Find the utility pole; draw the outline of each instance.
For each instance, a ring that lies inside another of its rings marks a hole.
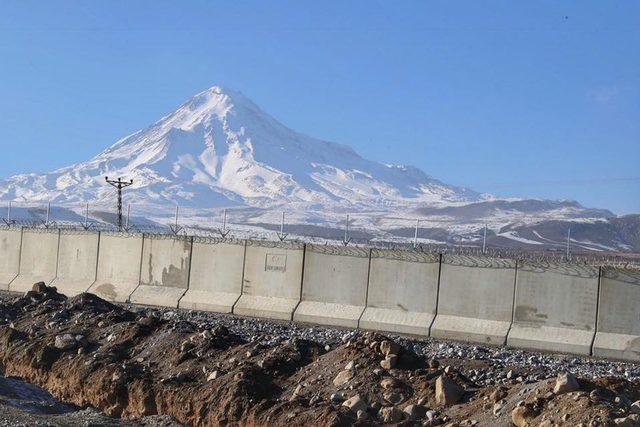
[[[118,230],[122,231],[123,227],[122,214],[122,189],[127,187],[133,184],[133,180],[123,181],[121,177],[116,180],[110,180],[107,175],[104,180],[108,183],[117,189],[117,212]]]
[[[417,248],[418,242],[418,237],[419,221],[421,220],[417,219],[416,220],[415,229],[414,233],[413,246],[414,249]]]

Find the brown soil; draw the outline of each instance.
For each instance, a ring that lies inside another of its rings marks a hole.
[[[555,379],[527,383],[513,374],[514,379],[501,386],[477,386],[464,373],[479,368],[490,362],[451,360],[432,361],[419,357],[406,348],[399,348],[397,367],[384,370],[379,363],[384,359],[380,344],[388,338],[374,333],[364,333],[331,350],[315,342],[294,339],[272,346],[243,340],[220,325],[205,329],[186,321],[169,321],[132,312],[87,293],[68,299],[51,288],[40,287],[25,296],[0,305],[0,355],[2,374],[20,377],[47,390],[55,397],[82,407],[92,406],[111,416],[133,419],[155,414],[168,415],[183,423],[191,425],[361,425],[382,424],[381,408],[394,406],[401,410],[414,403],[433,411],[427,416],[422,414],[411,421],[406,413],[398,422],[407,425],[511,425],[511,412],[518,405],[528,407],[529,425],[535,426],[548,419],[555,425],[615,425],[613,419],[629,416],[630,404],[640,398],[640,383],[616,378],[580,379],[580,391],[557,396],[552,393]],[[435,382],[444,372],[465,390],[461,403],[444,407],[436,403]],[[346,399],[359,394],[367,405],[359,414],[343,405],[339,393]],[[353,377],[340,386],[334,385],[334,379],[351,362]],[[56,338],[65,334],[77,335],[76,344],[56,346]],[[494,400],[503,408],[494,414]]]

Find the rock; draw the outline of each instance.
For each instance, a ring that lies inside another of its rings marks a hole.
[[[504,407],[504,404],[501,402],[496,402],[493,406],[493,407],[492,411],[494,415],[499,415],[501,411]]]
[[[359,394],[356,394],[356,395],[348,399],[342,403],[342,406],[344,406],[357,413],[357,412],[361,410],[366,411],[367,407],[367,403],[363,400]]]
[[[501,387],[500,387],[496,389],[490,394],[490,398],[493,403],[496,403],[503,399],[507,396],[507,394],[506,390]]]
[[[348,362],[344,369],[345,370],[353,370],[355,366],[354,361],[349,361],[351,362]]]
[[[640,426],[640,416],[637,414],[632,414],[628,416],[623,418],[618,418],[614,419],[614,423],[616,426],[627,427],[636,427]]]
[[[354,377],[354,372],[351,370],[343,370],[334,378],[333,383],[333,384],[337,387],[344,385]]]
[[[207,381],[211,381],[217,379],[219,372],[216,369],[207,376]]]
[[[638,414],[640,415],[640,400],[637,401],[631,404],[629,410],[631,413]]]
[[[201,337],[206,340],[211,339],[213,335],[212,334],[209,330],[205,330],[200,333]]]
[[[512,423],[517,427],[527,427],[530,425],[529,422],[531,420],[536,416],[535,412],[527,405],[523,405],[517,407],[512,410],[511,417]]]
[[[445,375],[442,375],[437,378],[435,386],[435,390],[436,402],[440,405],[446,406],[458,403],[462,398],[464,391],[453,379]]]
[[[380,343],[380,351],[383,355],[387,356],[392,355],[398,355],[400,351],[400,346],[396,343],[392,341],[388,340],[385,340]]]
[[[75,349],[77,345],[77,341],[73,335],[68,333],[66,334],[62,334],[55,337],[54,347],[64,351],[71,350]]]
[[[431,369],[435,369],[439,368],[440,364],[438,360],[434,359],[430,359],[428,362],[428,367]]]
[[[381,388],[385,389],[385,390],[393,388],[398,386],[399,385],[398,381],[394,378],[390,377],[384,377],[380,382],[380,384]]]
[[[387,357],[380,362],[380,366],[383,368],[388,370],[396,367],[397,363],[398,356],[396,355],[388,355]]]
[[[568,372],[564,372],[559,374],[556,380],[556,382],[553,390],[556,395],[577,391],[580,389],[579,383],[574,375]]]
[[[32,291],[35,292],[39,293],[43,293],[47,291],[47,287],[45,283],[46,282],[41,281],[33,284]]]
[[[190,341],[185,341],[181,344],[180,351],[182,353],[184,353],[194,348],[194,344]]]
[[[330,400],[333,402],[339,403],[344,401],[345,399],[344,395],[341,393],[333,393],[332,395],[331,393]]]
[[[212,334],[217,337],[224,337],[228,335],[229,333],[228,329],[223,325],[216,325],[211,331]]]
[[[378,414],[380,421],[386,424],[394,424],[400,422],[403,418],[403,412],[398,409],[394,407],[384,407],[379,410]]]
[[[383,394],[383,398],[388,402],[394,405],[396,405],[404,400],[404,396],[403,395],[399,393],[390,392],[386,392]]]
[[[548,420],[544,420],[537,426],[540,427],[554,427],[554,423],[552,421]]]
[[[407,406],[403,410],[410,420],[420,420],[426,417],[427,408],[421,405],[411,404]]]

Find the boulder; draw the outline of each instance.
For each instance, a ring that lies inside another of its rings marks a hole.
[[[576,391],[580,390],[579,384],[575,376],[569,372],[559,373],[553,391],[557,395]]]
[[[351,370],[344,370],[340,372],[339,372],[333,381],[333,384],[337,387],[344,385],[354,377],[354,372]]]
[[[403,412],[398,409],[394,407],[382,407],[379,411],[378,415],[381,422],[385,424],[392,424],[399,423],[403,418]]]
[[[357,413],[359,410],[366,411],[367,409],[367,403],[363,400],[359,394],[356,394],[356,395],[348,399],[342,403],[342,406],[344,406],[348,408],[352,411]]]
[[[530,421],[536,417],[536,415],[532,408],[526,405],[521,405],[523,406],[518,406],[514,408],[511,414],[511,419],[513,424],[517,427],[526,427],[530,426]]]
[[[437,378],[435,385],[435,390],[436,402],[440,405],[446,406],[458,403],[462,398],[465,390],[460,386],[451,378],[445,375],[442,375]]]

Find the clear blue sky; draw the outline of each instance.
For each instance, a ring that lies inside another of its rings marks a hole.
[[[240,90],[289,127],[313,136],[351,145],[365,157],[386,162],[413,164],[443,181],[501,195],[575,199],[588,206],[609,208],[620,214],[640,211],[640,2],[636,1],[418,1],[271,1],[239,2],[185,1],[0,1],[0,176],[48,170],[89,158],[124,135],[148,125],[196,93],[217,83]]]

